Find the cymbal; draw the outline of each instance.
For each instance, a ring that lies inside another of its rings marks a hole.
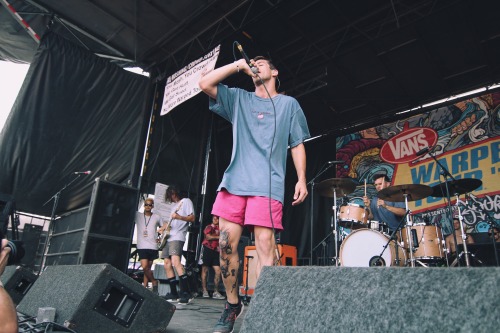
[[[478,179],[467,178],[463,179],[460,179],[448,181],[449,182],[439,184],[432,187],[433,191],[432,196],[437,197],[446,197],[446,186],[448,186],[449,191],[450,195],[458,195],[466,193],[473,191],[482,185],[482,181]]]
[[[330,197],[334,197],[334,189],[337,196],[343,196],[353,192],[356,188],[357,182],[352,179],[348,178],[331,178],[321,182],[317,185],[316,190],[323,196]]]
[[[426,185],[414,184],[405,184],[403,185],[397,185],[388,187],[379,191],[377,195],[379,199],[386,200],[392,202],[405,202],[405,194],[407,194],[407,201],[414,201],[430,196],[433,192],[432,188]]]

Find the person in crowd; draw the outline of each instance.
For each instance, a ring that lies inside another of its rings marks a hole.
[[[161,216],[152,212],[154,205],[154,200],[151,198],[147,198],[144,202],[144,213],[136,212],[135,222],[137,227],[137,250],[141,266],[144,274],[143,281],[143,285],[147,288],[150,282],[151,282],[154,293],[158,294],[158,282],[154,277],[152,269],[153,261],[158,258],[158,248],[157,239],[159,228],[163,225]]]
[[[363,201],[365,205],[365,209],[368,211],[368,219],[372,220],[372,219],[386,224],[392,232],[399,226],[402,217],[406,214],[405,203],[403,202],[391,202],[383,200],[377,197],[374,197],[370,200],[367,196],[363,196]],[[384,189],[391,186],[390,180],[386,174],[377,174],[373,176],[374,185],[377,192],[379,192]]]
[[[0,281],[0,332],[5,333],[18,333],[18,325],[17,314],[15,306],[12,300]],[[8,242],[7,239],[1,239],[0,254],[0,278],[4,272],[8,259],[11,249],[7,246]]]
[[[211,266],[214,271],[214,292],[211,298],[218,299],[226,299],[218,290],[220,282],[221,272],[220,267],[219,244],[219,237],[220,233],[219,228],[219,216],[213,215],[211,224],[206,226],[204,230],[204,239],[202,243],[201,255],[199,262],[202,266],[201,275],[203,292],[202,296],[206,298],[210,297],[207,286],[207,280],[209,269]]]
[[[170,286],[170,292],[164,297],[171,302],[177,302],[182,305],[187,305],[193,298],[189,287],[188,278],[184,267],[181,262],[181,258],[185,241],[188,230],[189,224],[195,221],[194,210],[192,201],[188,198],[184,197],[176,184],[168,187],[165,197],[167,201],[174,203],[169,221],[165,223],[161,230],[162,234],[165,229],[169,230],[169,234],[166,246],[162,249],[161,256],[164,260],[164,267],[166,274],[167,280]],[[177,288],[177,284],[180,284],[180,296]],[[179,278],[178,282],[176,278],[175,270]]]
[[[233,148],[231,161],[218,188],[218,193],[211,213],[220,217],[220,236],[219,240],[221,269],[227,300],[224,310],[218,322],[214,328],[214,332],[232,332],[236,318],[243,312],[243,304],[239,298],[237,276],[239,261],[237,248],[244,226],[248,226],[253,229],[258,257],[256,272],[258,278],[263,266],[275,265],[275,232],[283,230],[282,218],[286,164],[288,148],[293,161],[298,180],[295,186],[292,205],[302,204],[308,193],[306,182],[306,154],[304,142],[310,136],[305,116],[297,100],[292,97],[277,93],[278,70],[270,59],[258,56],[247,63],[245,59],[241,59],[203,74],[199,82],[200,89],[210,97],[209,104],[210,110],[232,123],[233,139]],[[253,92],[238,88],[230,88],[221,82],[228,78],[239,73],[251,77],[255,88]]]

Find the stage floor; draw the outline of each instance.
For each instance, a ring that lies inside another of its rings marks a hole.
[[[195,298],[187,305],[179,305],[175,302],[176,309],[166,329],[166,333],[207,333],[212,332],[213,328],[221,316],[224,306],[226,300],[217,300],[210,298]],[[18,332],[23,333],[29,332],[32,333],[43,333],[48,325],[44,323],[40,324],[35,324],[35,318],[27,316],[18,311],[19,327]],[[239,332],[245,315],[249,305],[244,308],[243,312],[237,320],[234,327],[234,333]],[[62,327],[49,325],[51,328],[50,332],[59,333],[70,332]],[[61,325],[62,323],[57,323]]]
[[[187,305],[179,305],[175,303],[177,309],[176,310],[167,328],[167,333],[204,333],[211,332],[221,315],[225,304],[225,300],[217,300],[210,298],[195,298],[192,302]],[[239,332],[245,315],[249,305],[244,308],[242,315],[237,320],[234,327],[234,333]]]

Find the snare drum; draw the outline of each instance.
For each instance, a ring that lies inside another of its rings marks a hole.
[[[390,238],[377,231],[366,229],[359,229],[361,230],[356,230],[349,234],[343,242],[340,249],[340,258],[341,266],[352,267],[370,267],[375,262]],[[404,251],[393,239],[387,247],[382,255],[382,260],[383,266],[404,266],[406,262],[406,256]]]
[[[368,215],[363,206],[351,202],[346,205],[340,207],[339,218],[339,225],[348,228],[352,229],[367,228],[368,226],[367,221],[368,223]]]
[[[413,246],[415,250],[413,255],[415,259],[424,260],[436,260],[445,258],[443,243],[442,229],[437,226],[419,225],[410,226],[409,228],[411,232]],[[405,248],[409,249],[408,228],[403,228],[402,231],[403,239]]]

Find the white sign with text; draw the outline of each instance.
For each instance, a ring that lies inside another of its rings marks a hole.
[[[201,92],[201,91],[198,85],[199,79],[206,73],[214,69],[220,50],[220,44],[217,47],[206,55],[192,62],[171,76],[167,78],[162,107],[161,111],[161,115],[165,115],[178,105]]]

